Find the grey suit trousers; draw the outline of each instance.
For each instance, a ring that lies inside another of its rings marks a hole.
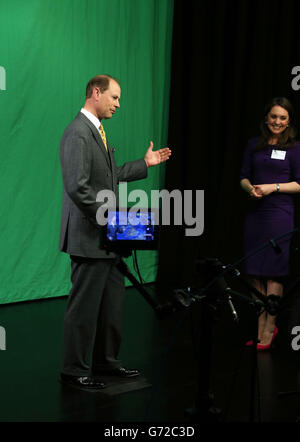
[[[65,316],[64,324],[62,373],[77,376],[86,376],[92,374],[93,371],[118,367],[122,364],[117,358],[120,348],[124,298],[124,278],[116,266],[120,258],[108,259],[99,259],[71,256],[71,274],[72,288],[69,295]]]

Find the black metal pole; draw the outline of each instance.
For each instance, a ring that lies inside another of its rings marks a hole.
[[[128,278],[128,279],[133,285],[142,295],[155,311],[159,310],[160,306],[160,305],[145,289],[132,274],[129,269],[125,262],[121,259],[117,265],[117,267],[122,274]]]
[[[208,296],[201,299],[201,310],[199,318],[198,348],[197,361],[197,387],[195,399],[195,406],[192,408],[186,409],[186,415],[190,417],[195,422],[218,422],[221,415],[221,410],[217,408],[213,405],[213,396],[210,392],[210,386],[212,362],[213,333],[214,307],[209,301]]]
[[[253,329],[253,333],[252,362],[251,379],[250,396],[250,403],[249,416],[249,420],[251,423],[255,422],[255,405],[257,378],[258,373],[257,366],[258,361],[257,354],[258,332],[258,315],[255,309],[255,319]],[[257,399],[260,400],[260,398]]]

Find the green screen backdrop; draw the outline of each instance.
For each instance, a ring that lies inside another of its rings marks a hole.
[[[1,151],[0,174],[1,178],[0,257],[0,302],[5,303],[67,295],[70,287],[70,273],[69,256],[58,251],[61,205],[62,183],[59,159],[59,142],[64,129],[84,104],[86,82],[96,74],[107,73],[118,78],[122,87],[121,107],[113,118],[105,123],[106,134],[111,144],[116,150],[117,164],[143,157],[151,139],[157,148],[166,146],[167,134],[171,49],[173,0],[14,0],[0,0],[0,147]],[[157,267],[157,252],[137,252],[142,276],[147,283],[155,280]],[[149,169],[148,179],[127,185],[129,191],[138,186],[149,193],[151,189],[160,189],[163,185],[164,165]],[[133,271],[131,257],[126,260]]]

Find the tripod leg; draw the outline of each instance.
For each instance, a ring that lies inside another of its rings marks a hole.
[[[251,379],[251,390],[250,403],[249,418],[250,422],[254,422],[255,418],[255,405],[256,387],[257,365],[257,348],[258,324],[258,318],[257,318],[255,330],[254,335],[252,352],[253,352],[252,358]]]
[[[151,306],[154,310],[159,310],[160,305],[151,296],[145,289],[132,274],[129,270],[129,269],[125,262],[121,259],[120,258],[120,262],[117,265],[117,267],[121,273],[125,276],[142,295],[145,299]]]
[[[213,316],[211,308],[208,303],[207,299],[203,299],[201,313],[199,320],[200,332],[198,337],[199,341],[197,360],[198,364],[198,376],[197,389],[195,403],[195,408],[186,409],[186,414],[195,421],[200,422],[217,422],[220,418],[221,412],[222,411],[213,406],[213,396],[210,392],[210,386],[212,349],[213,327]]]
[[[258,321],[260,313],[260,305],[254,305],[255,315],[255,319],[253,329],[253,340],[252,357],[251,380],[251,390],[250,403],[249,418],[250,422],[255,422],[255,399],[257,393],[258,407],[258,421],[261,422],[260,398],[260,391],[256,391],[259,385],[258,372],[258,359],[257,354],[258,332]]]

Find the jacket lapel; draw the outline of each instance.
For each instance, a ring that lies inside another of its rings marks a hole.
[[[79,111],[78,116],[84,123],[88,125],[91,130],[96,141],[102,151],[105,157],[108,165],[111,169],[111,160],[109,155],[107,150],[106,149],[100,134],[99,132],[91,121],[81,112],[80,113]],[[108,149],[109,151],[109,147],[108,145]]]

